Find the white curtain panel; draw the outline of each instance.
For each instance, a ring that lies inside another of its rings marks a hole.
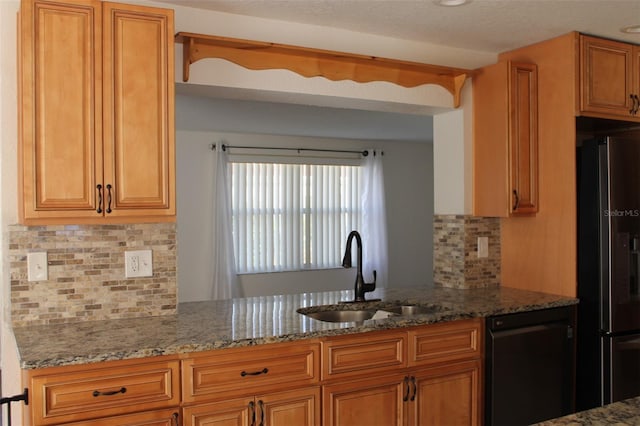
[[[228,170],[228,161],[227,154],[220,146],[214,150],[216,177],[214,188],[213,243],[212,282],[212,300],[229,299],[238,296],[239,292],[238,278],[235,269],[234,249],[232,231],[231,201],[228,182],[229,177]]]
[[[362,178],[362,226],[363,254],[363,273],[365,282],[371,282],[373,269],[377,271],[377,287],[383,287],[387,286],[388,268],[388,254],[386,222],[386,212],[384,192],[383,151],[370,149],[369,155],[365,157]]]

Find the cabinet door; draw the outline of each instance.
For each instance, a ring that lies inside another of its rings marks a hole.
[[[474,216],[505,217],[522,214],[535,214],[538,210],[538,130],[537,107],[537,68],[535,64],[513,62],[509,61],[495,64],[481,69],[474,78],[473,88],[474,116]]]
[[[407,390],[406,383],[402,375],[389,375],[360,380],[331,384],[323,387],[323,426],[397,426],[404,425],[406,421],[403,398]]]
[[[66,423],[67,426],[111,426],[115,425],[122,426],[179,426],[179,419],[178,408],[174,410],[153,411],[129,415],[108,417],[106,418],[81,422]]]
[[[510,63],[509,94],[509,127],[510,173],[512,198],[511,203],[511,215],[536,213],[538,209],[538,131],[537,108],[537,69],[536,64]]]
[[[634,94],[634,87],[635,83],[633,75],[633,46],[629,44],[586,36],[580,36],[580,90],[580,108],[582,112],[593,113],[597,115],[612,116],[631,118],[630,111],[633,105],[630,95]]]
[[[103,15],[104,59],[104,179],[107,217],[175,216],[175,163],[174,104],[173,11],[112,3],[104,3]]]
[[[101,86],[97,84],[102,78],[101,47],[101,1],[79,0],[69,4],[36,0],[21,2],[19,76],[20,101],[19,105],[20,123],[19,163],[20,195],[20,221],[26,224],[34,224],[54,218],[75,217],[101,217],[97,211],[97,176],[102,176],[102,109]]]
[[[241,398],[228,401],[212,403],[183,408],[183,426],[244,426],[255,425],[256,415],[256,410],[254,398]]]
[[[278,393],[272,393],[256,397],[257,414],[259,418],[256,423],[266,426],[287,426],[291,425],[304,426],[309,426],[320,425],[320,387],[308,388]]]
[[[417,371],[412,377],[415,382],[415,389],[410,397],[409,410],[409,424],[422,426],[433,425],[437,426],[446,424],[451,426],[464,425],[480,425],[480,361],[476,360],[458,364],[448,365],[437,368],[421,370]]]

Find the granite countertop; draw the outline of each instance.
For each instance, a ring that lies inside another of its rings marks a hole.
[[[398,316],[380,320],[369,320],[362,323],[332,323],[315,320],[295,312],[301,307],[335,304],[353,299],[353,290],[244,298],[216,301],[179,303],[176,315],[18,327],[13,329],[17,344],[21,368],[28,369],[175,354],[287,341],[318,337],[404,327],[461,319],[535,310],[576,304],[578,299],[502,287],[466,290],[427,287],[383,288],[367,294],[368,299],[381,298],[380,304],[419,304],[436,305],[442,308],[433,313],[411,316]]]
[[[608,425],[613,426],[632,425],[636,425],[640,424],[640,397],[637,397],[617,402],[600,407],[553,419],[536,424],[542,426],[567,426],[590,425]]]

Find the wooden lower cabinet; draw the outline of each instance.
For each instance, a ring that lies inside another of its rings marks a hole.
[[[466,426],[479,425],[481,416],[480,405],[481,397],[480,370],[480,360],[476,360],[452,365],[448,365],[409,372],[405,374],[390,375],[323,386],[323,426],[430,426]]]
[[[29,390],[30,404],[25,407],[25,426],[75,426],[392,426],[428,425],[475,426],[481,423],[483,326],[482,319],[471,319],[407,328],[328,337],[324,339],[215,350],[179,356],[156,357],[30,370],[25,370],[25,383]]]
[[[26,407],[25,425],[37,426],[42,425],[105,425],[109,424],[128,425],[158,425],[171,424],[174,412],[178,412],[180,402],[179,361],[172,357],[163,359],[153,357],[137,360],[113,361],[84,365],[78,365],[30,370],[26,371],[25,383],[29,391],[30,404]]]
[[[342,336],[327,339],[323,344],[323,355],[333,355],[323,357],[323,426],[424,426],[429,425],[472,426],[481,424],[482,389],[481,378],[481,365],[483,346],[483,325],[481,319],[470,319],[415,327],[402,331],[364,333],[354,337]],[[373,354],[379,365],[361,369],[357,366],[372,364],[367,358]],[[342,354],[348,362],[340,363]],[[345,364],[344,371],[335,367]]]
[[[242,398],[226,401],[208,403],[184,408],[183,413],[183,426],[246,426],[258,424],[264,426],[286,426],[290,425],[309,426],[320,425],[320,387],[315,387],[258,395],[254,397]]]
[[[180,426],[179,414],[177,409],[170,410],[152,411],[130,415],[118,416],[80,422],[66,423],[67,426],[112,426],[116,425],[121,426]]]
[[[399,374],[380,376],[372,374],[370,379],[349,381],[323,386],[323,426],[400,426],[406,424],[406,413],[404,407],[405,403],[406,385],[403,375]]]
[[[407,405],[408,411],[408,425],[426,426],[431,425],[437,426],[444,425],[481,425],[481,403],[480,360],[475,360],[458,364],[421,370],[412,375],[410,381],[415,384],[415,393],[410,396],[415,400]]]

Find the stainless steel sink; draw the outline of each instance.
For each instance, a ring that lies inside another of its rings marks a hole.
[[[315,306],[297,309],[297,312],[314,319],[327,322],[354,322],[359,323],[371,319],[378,311],[390,312],[392,317],[431,314],[450,310],[450,308],[441,305],[427,304],[423,305],[401,304],[393,304],[381,302],[365,306],[363,309],[358,309],[350,303],[335,305]]]
[[[317,320],[328,322],[362,322],[372,318],[376,311],[364,310],[329,310],[325,311],[322,311],[306,313],[304,315]]]

